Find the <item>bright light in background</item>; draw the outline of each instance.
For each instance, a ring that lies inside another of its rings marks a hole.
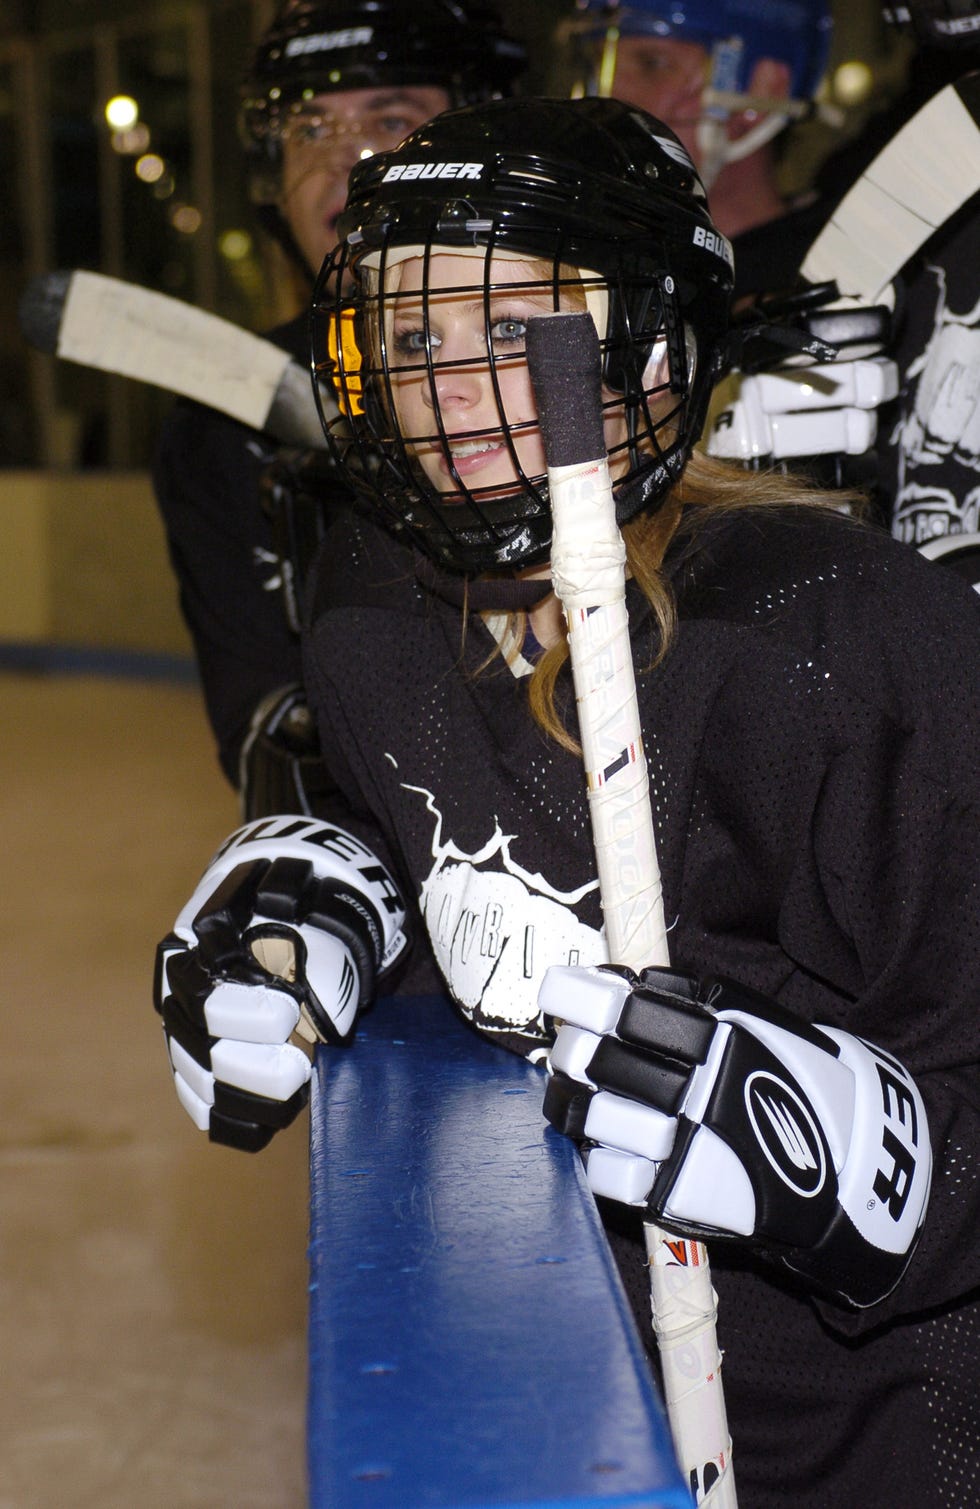
[[[135,168],[136,175],[145,183],[155,183],[162,177],[165,171],[165,164],[162,158],[155,154],[145,154],[138,159]]]
[[[175,229],[182,234],[192,235],[199,230],[202,222],[202,215],[195,207],[188,205],[181,205],[174,208],[170,216],[171,222]]]
[[[146,151],[150,143],[150,133],[148,128],[143,122],[138,122],[132,128],[122,131],[113,131],[110,140],[112,149],[120,155],[137,155]]]
[[[241,261],[249,256],[252,250],[252,238],[247,231],[239,229],[231,229],[223,233],[220,237],[218,243],[219,252],[226,260],[234,262]]]
[[[139,109],[136,101],[131,96],[119,95],[110,99],[105,106],[105,118],[110,127],[117,131],[129,131],[136,123],[139,116]]]
[[[871,69],[862,61],[846,61],[837,67],[833,75],[833,95],[842,105],[849,106],[859,105],[867,99],[873,87],[873,77]]]

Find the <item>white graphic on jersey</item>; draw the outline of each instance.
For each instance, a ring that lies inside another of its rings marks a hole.
[[[946,304],[946,280],[943,268],[931,267],[937,283],[937,299],[932,332],[922,353],[909,365],[906,376],[914,393],[914,406],[896,425],[891,439],[899,448],[899,470],[893,531],[903,541],[919,546],[938,536],[980,531],[980,483],[970,475],[980,472],[980,302],[963,315],[952,312]],[[952,463],[962,468],[962,486],[949,487],[948,465]],[[929,468],[944,468],[931,484]]]
[[[528,873],[509,854],[515,835],[505,835],[495,819],[493,835],[479,851],[467,854],[449,838],[443,840],[443,818],[430,791],[403,782],[403,789],[422,795],[435,820],[432,842],[433,865],[420,890],[420,903],[435,956],[453,996],[475,1024],[488,1031],[516,1031],[543,1037],[545,1026],[537,1005],[538,990],[546,968],[555,963],[591,965],[608,961],[603,933],[577,920],[570,907],[599,886],[595,878],[568,894],[554,889],[540,873]]]

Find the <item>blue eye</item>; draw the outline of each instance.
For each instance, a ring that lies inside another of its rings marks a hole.
[[[408,356],[424,356],[426,349],[425,331],[421,328],[412,328],[395,332],[393,342],[395,350],[399,355]],[[433,351],[437,350],[440,344],[440,340],[435,334],[431,332],[430,341]]]
[[[526,336],[526,321],[515,317],[501,317],[496,320],[491,327],[491,336],[494,343],[524,343]]]

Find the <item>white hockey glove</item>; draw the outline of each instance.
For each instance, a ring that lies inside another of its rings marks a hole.
[[[877,409],[898,392],[898,370],[894,361],[882,355],[755,374],[730,373],[715,389],[705,443],[709,455],[755,465],[770,460],[789,460],[836,454],[858,456],[872,449],[877,433]]]
[[[924,1217],[931,1177],[931,1156],[925,1108],[915,1083],[897,1060],[846,1032],[804,1024],[766,997],[720,977],[697,978],[669,970],[557,966],[547,972],[539,994],[541,1010],[561,1023],[552,1052],[544,1115],[558,1131],[585,1142],[588,1184],[597,1195],[645,1208],[655,1221],[686,1236],[738,1239],[836,1298],[864,1308],[886,1297],[904,1273]]]
[[[279,1128],[289,1125],[308,1100],[311,1065],[305,1052],[288,1041],[294,1031],[311,1042],[341,1043],[351,1036],[358,1010],[373,998],[377,983],[406,951],[405,908],[388,871],[359,840],[338,827],[306,817],[278,815],[238,829],[212,860],[194,893],[158,950],[153,998],[163,1022],[178,1097],[196,1125],[215,1141],[251,1151],[264,1147]]]
[[[883,306],[843,308],[833,305],[838,296],[836,285],[830,282],[776,297],[765,296],[745,313],[731,335],[730,372],[715,387],[704,432],[707,453],[751,466],[787,461],[801,462],[822,457],[856,457],[868,454],[876,439],[878,407],[897,395],[898,367],[885,353],[890,336],[890,312]],[[847,469],[837,464],[843,478]]]

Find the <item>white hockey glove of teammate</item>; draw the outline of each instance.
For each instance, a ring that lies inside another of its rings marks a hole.
[[[294,1031],[311,1042],[342,1043],[352,1035],[358,1010],[374,997],[377,984],[406,951],[405,910],[392,877],[378,859],[356,838],[335,826],[302,816],[279,816],[254,822],[236,831],[212,860],[198,886],[157,953],[153,1000],[162,1017],[178,1097],[194,1123],[213,1140],[253,1152],[265,1146],[277,1130],[291,1123],[308,1100],[311,1066],[306,1053],[288,1041]]]
[[[837,286],[830,282],[776,297],[765,296],[745,313],[731,334],[730,371],[715,387],[705,428],[705,447],[710,455],[751,465],[832,457],[864,456],[876,439],[878,408],[898,393],[898,368],[885,353],[890,339],[890,313],[885,306],[837,307]]]
[[[873,446],[877,431],[877,409],[898,392],[898,370],[894,361],[882,355],[753,374],[731,373],[719,383],[713,395],[706,437],[707,453],[720,458],[755,464],[770,460],[788,460],[830,455],[862,455]]]
[[[924,1217],[932,1172],[925,1107],[913,1079],[895,1059],[844,1031],[802,1023],[769,999],[721,977],[698,978],[669,970],[557,966],[548,970],[538,996],[542,1011],[561,1022],[552,1052],[544,1115],[558,1131],[584,1142],[588,1183],[595,1194],[640,1207],[665,1228],[706,1240],[736,1238],[804,1277],[816,1288],[859,1308],[882,1300],[902,1278]]]

